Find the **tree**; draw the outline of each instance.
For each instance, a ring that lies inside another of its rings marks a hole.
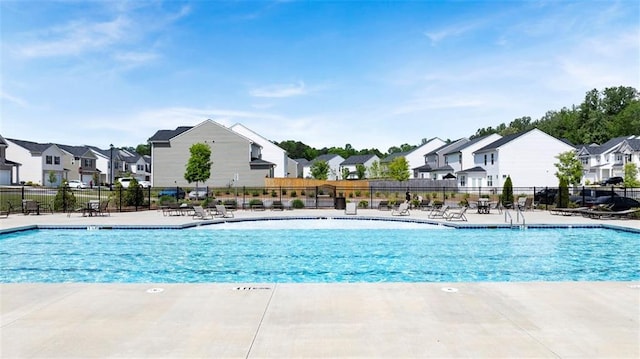
[[[369,169],[369,177],[374,179],[383,177],[382,176],[382,170],[379,161],[374,161]]]
[[[557,207],[560,208],[566,208],[568,207],[569,199],[569,194],[568,183],[566,178],[562,177],[559,182],[559,191]]]
[[[141,187],[136,179],[132,178],[129,183],[124,194],[124,199],[125,205],[130,206],[139,206],[143,205],[144,201],[144,193]]]
[[[639,171],[635,163],[631,162],[629,162],[625,164],[624,169],[624,181],[625,187],[640,187],[640,182],[637,177]]]
[[[356,170],[357,178],[360,179],[364,179],[366,176],[366,168],[364,164],[357,164],[356,166]]]
[[[54,200],[54,210],[59,211],[67,211],[74,208],[76,204],[76,199],[74,194],[71,190],[68,184],[67,180],[63,179],[59,187]]]
[[[502,203],[504,207],[509,208],[513,205],[514,198],[513,193],[513,188],[512,181],[510,177],[511,176],[507,176],[503,186],[502,197]]]
[[[345,167],[342,170],[342,178],[343,180],[347,180],[349,178],[350,172],[349,168]]]
[[[575,152],[573,150],[561,153],[557,156],[555,156],[560,162],[553,164],[558,170],[555,174],[557,178],[561,180],[564,179],[567,183],[575,186],[576,185],[580,184],[583,174],[583,165]]]
[[[149,156],[151,155],[151,148],[149,144],[138,144],[135,149],[136,153],[137,153],[142,156],[146,155]]]
[[[405,181],[409,179],[410,175],[409,169],[409,165],[405,157],[395,157],[388,166],[388,171],[389,177],[398,181]]]
[[[186,166],[186,170],[184,177],[189,183],[196,182],[196,189],[198,186],[198,182],[204,182],[210,178],[211,172],[211,150],[209,145],[204,143],[195,143],[190,148],[190,153],[191,155]]]
[[[330,170],[329,166],[327,162],[322,160],[317,161],[313,162],[310,168],[312,177],[316,179],[323,180],[327,180],[329,171]]]

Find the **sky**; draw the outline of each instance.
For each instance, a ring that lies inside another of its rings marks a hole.
[[[581,104],[587,91],[625,85],[640,89],[640,2],[628,0],[612,1],[162,1],[0,0],[0,136],[45,143],[123,147],[144,144],[158,130],[197,125],[208,118],[228,127],[238,122],[271,141],[297,140],[316,148],[351,145],[354,149],[376,148],[385,153],[391,146],[419,145],[424,138],[456,139],[473,135],[477,129],[509,122],[525,115],[537,120],[548,111]]]

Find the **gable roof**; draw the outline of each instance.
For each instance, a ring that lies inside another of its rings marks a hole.
[[[383,158],[380,162],[383,163],[387,163],[392,161],[396,158],[400,157],[404,157],[411,152],[394,152],[396,153],[392,153]]]
[[[310,164],[314,163],[318,161],[323,161],[328,162],[336,157],[342,157],[336,154],[325,154],[317,157],[311,161],[310,160]]]
[[[486,172],[486,171],[483,167],[479,166],[477,166],[457,172],[459,173],[463,173],[480,172]]]
[[[515,134],[508,135],[501,138],[475,151],[477,152],[481,152],[493,150],[506,144],[527,133],[533,130],[534,129],[522,132]]]
[[[40,154],[52,145],[53,144],[45,144],[22,140],[7,138],[6,140],[10,141],[14,143],[19,146],[24,148],[30,152],[36,154]]]
[[[158,130],[153,136],[148,139],[149,142],[167,142],[173,138],[193,128],[195,126],[180,126],[173,130]]]
[[[465,138],[461,138],[459,139],[445,144],[424,155],[425,157],[439,154],[442,150],[451,151],[455,152],[456,149],[470,141],[469,140]],[[444,155],[448,153],[450,153],[449,152],[442,154]]]
[[[448,155],[460,152],[462,150],[469,147],[470,146],[487,138],[493,135],[488,135],[476,138],[475,138],[465,143],[463,143],[459,146],[449,149],[447,153],[444,153],[445,156]]]
[[[75,157],[90,157],[86,155],[89,151],[91,157],[95,157],[93,154],[87,146],[74,146],[59,144],[54,144],[63,150],[71,154]]]
[[[343,161],[341,165],[345,166],[346,165],[352,165],[363,164],[367,162],[369,160],[377,156],[373,154],[368,154],[366,155],[355,155],[351,156]]]

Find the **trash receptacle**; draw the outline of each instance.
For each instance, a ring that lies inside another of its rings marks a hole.
[[[346,198],[344,197],[336,197],[334,201],[335,209],[344,210],[346,207]]]

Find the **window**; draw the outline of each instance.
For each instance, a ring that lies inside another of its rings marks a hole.
[[[91,159],[84,159],[83,162],[83,167],[88,168],[93,168],[93,160]]]
[[[492,187],[493,186],[493,182],[492,175],[488,175],[487,178],[487,185],[488,187]]]
[[[144,166],[142,165],[137,165],[137,171],[144,171]]]
[[[485,153],[484,158],[484,164],[486,167],[487,163],[487,156]]]
[[[462,156],[461,152],[458,156],[458,162],[461,163],[462,163]]]
[[[53,164],[53,157],[51,156],[46,156],[46,160],[45,158],[46,164]]]
[[[494,162],[494,155],[492,152],[491,157],[491,163],[493,166]]]
[[[589,162],[588,158],[582,158],[581,161],[583,165],[588,165],[589,163]]]
[[[60,157],[59,156],[55,156],[54,159],[54,164],[59,165],[60,165],[61,161]]]
[[[460,176],[459,177],[459,182],[461,187],[465,187],[466,185],[466,176],[462,175]]]
[[[615,162],[617,163],[621,163],[623,159],[623,155],[621,154],[616,154],[615,157]]]
[[[445,165],[448,165],[448,156],[445,156]]]

